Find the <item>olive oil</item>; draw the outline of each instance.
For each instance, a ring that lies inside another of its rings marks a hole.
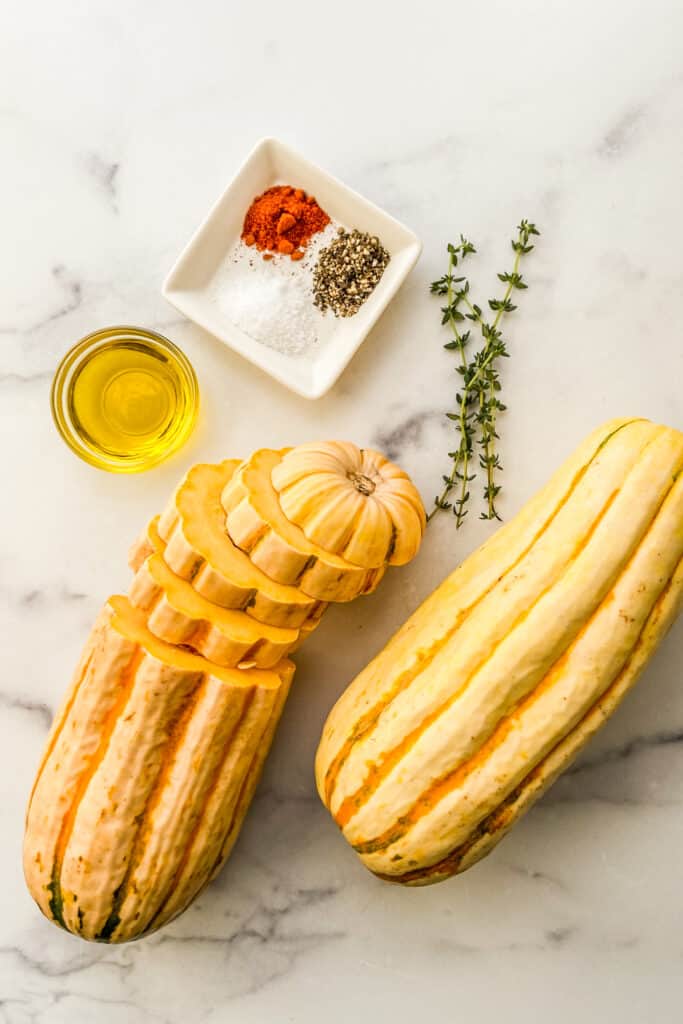
[[[159,461],[180,445],[190,432],[195,419],[198,401],[196,379],[190,365],[182,353],[166,339],[153,333],[131,328],[115,328],[89,336],[68,355],[57,374],[53,388],[53,408],[58,427],[71,447],[90,462],[103,468],[126,472],[147,468]]]

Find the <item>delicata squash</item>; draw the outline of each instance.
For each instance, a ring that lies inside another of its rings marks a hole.
[[[122,597],[110,598],[91,633],[70,689],[54,723],[29,803],[24,848],[24,870],[29,890],[46,917],[84,939],[123,942],[153,931],[180,913],[219,870],[232,849],[267,755],[295,667],[283,660],[272,670],[222,668],[154,637],[145,626],[144,615]]]
[[[344,693],[326,721],[315,764],[319,793],[343,833],[368,868],[384,879],[416,886],[439,881],[472,865],[490,850],[571,761],[623,699],[676,616],[683,599],[683,433],[642,420],[618,420],[607,423],[590,436],[530,503],[443,582]]]
[[[386,566],[364,569],[315,547],[281,512],[269,473],[281,455],[265,451],[243,464],[236,460],[195,466],[187,473],[162,515],[153,520],[131,550],[129,561],[135,573],[128,597],[110,597],[93,629],[69,691],[51,731],[28,806],[23,864],[29,891],[48,918],[84,939],[123,942],[153,931],[180,913],[221,867],[235,841],[269,749],[295,667],[286,657],[317,627],[328,597],[346,600],[376,585]],[[296,545],[309,546],[298,576],[316,581],[307,594],[289,579],[291,570],[267,572],[227,532],[223,499],[231,510],[235,502],[265,512],[272,535],[282,526],[281,545],[272,547],[284,567],[300,556]],[[237,483],[228,500],[224,494],[235,476]]]

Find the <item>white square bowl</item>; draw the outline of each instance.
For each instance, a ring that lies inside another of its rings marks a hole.
[[[422,246],[416,235],[388,214],[277,140],[268,137],[259,142],[181,254],[162,286],[163,296],[182,313],[283,384],[304,397],[314,399],[323,396],[335,382],[395,294],[418,259]],[[240,237],[245,214],[253,199],[271,186],[284,183],[294,185],[313,195],[334,222],[378,236],[391,258],[377,286],[357,313],[352,317],[336,319],[329,336],[316,355],[309,359],[287,355],[258,342],[232,323],[211,297],[211,282],[216,271]]]

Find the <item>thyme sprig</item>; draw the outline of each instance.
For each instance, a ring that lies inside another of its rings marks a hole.
[[[453,463],[450,474],[443,476],[444,487],[440,496],[435,497],[434,508],[429,515],[428,520],[439,510],[453,508],[458,528],[467,514],[465,507],[469,498],[468,484],[475,477],[469,475],[469,465],[473,455],[473,438],[472,425],[474,412],[473,404],[468,385],[470,369],[465,349],[470,339],[470,331],[461,331],[459,325],[465,321],[466,315],[458,308],[467,297],[469,286],[465,277],[455,276],[454,271],[469,254],[477,252],[475,247],[461,235],[459,245],[448,244],[449,263],[447,274],[431,284],[431,292],[446,297],[446,305],[441,307],[443,325],[448,324],[454,338],[443,346],[448,350],[457,350],[460,356],[460,362],[456,369],[463,379],[463,388],[456,396],[457,411],[446,413],[447,418],[456,422],[460,438],[458,448],[448,454]],[[454,502],[448,500],[451,493],[459,483],[458,495]]]
[[[442,477],[444,486],[441,494],[436,496],[428,521],[440,510],[452,510],[459,529],[468,513],[469,485],[476,475],[472,472],[475,438],[479,448],[479,466],[486,474],[484,493],[486,508],[481,514],[482,519],[500,519],[496,506],[496,499],[501,489],[496,474],[503,468],[496,447],[498,413],[507,409],[500,399],[501,385],[497,361],[509,355],[499,327],[504,315],[517,309],[511,298],[514,291],[528,288],[519,270],[522,256],[534,250],[529,238],[540,234],[533,223],[522,220],[511,244],[515,254],[512,270],[497,274],[506,287],[502,299],[488,299],[488,307],[495,315],[491,321],[484,319],[482,308],[471,301],[469,281],[465,276],[456,276],[455,270],[467,255],[476,252],[475,246],[461,235],[459,245],[448,244],[449,263],[447,273],[429,286],[432,293],[446,298],[446,304],[441,307],[443,325],[449,325],[453,338],[444,347],[458,352],[460,358],[456,370],[461,378],[461,385],[456,394],[456,410],[445,414],[453,422],[460,437],[458,447],[448,454],[452,462],[450,473]],[[482,347],[469,359],[467,349],[470,339],[470,329],[461,330],[466,319],[478,326],[483,339]]]

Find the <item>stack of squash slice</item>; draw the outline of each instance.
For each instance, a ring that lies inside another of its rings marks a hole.
[[[317,626],[329,601],[347,601],[375,589],[389,564],[401,564],[417,552],[426,522],[420,497],[407,476],[377,453],[364,452],[352,445],[334,442],[281,451],[261,450],[248,459],[192,467],[163,512],[150,523],[129,554],[134,575],[128,596],[110,597],[93,628],[69,691],[53,725],[29,803],[24,851],[25,876],[34,899],[49,919],[85,939],[122,942],[153,931],[180,913],[221,867],[234,844],[272,740],[295,669],[288,657]],[[346,530],[343,542],[332,509],[335,489],[342,492]],[[315,489],[324,494],[330,538],[316,521]]]

